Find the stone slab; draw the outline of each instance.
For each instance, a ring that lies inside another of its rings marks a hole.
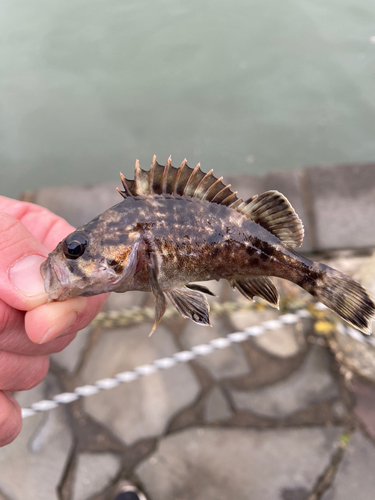
[[[222,391],[219,387],[214,387],[208,396],[205,406],[204,415],[205,421],[210,423],[222,421],[227,419],[231,417],[233,413],[232,412],[229,404],[224,395]]]
[[[209,371],[213,378],[218,380],[246,375],[250,372],[250,368],[243,352],[239,345],[234,345],[226,348],[217,350],[208,355],[202,356],[198,356],[195,361]],[[181,344],[185,349],[189,349],[195,345],[206,344],[211,340],[226,335],[227,333],[217,318],[211,318],[212,328],[199,326],[189,320],[186,325],[180,338]]]
[[[374,498],[375,484],[375,477],[373,472],[373,468],[375,461],[375,446],[362,434],[358,430],[351,438],[345,451],[343,459],[339,466],[331,486],[323,495],[322,500],[370,500]]]
[[[14,442],[5,447],[0,449],[0,489],[9,500],[31,499],[46,500],[59,500],[57,488],[63,476],[73,443],[73,437],[66,416],[64,406],[57,409],[30,417],[24,420],[22,431]],[[17,393],[15,397],[22,407],[27,407],[31,404],[61,392],[55,378],[50,373],[43,383],[28,391]]]
[[[372,229],[375,216],[375,163],[328,167],[313,167],[306,169],[305,174],[314,216],[316,237],[318,250],[327,250],[345,248],[375,247],[375,234]]]
[[[277,418],[284,418],[315,403],[330,400],[338,396],[339,391],[338,387],[329,370],[329,355],[326,349],[319,346],[313,346],[310,350],[301,366],[287,378],[271,385],[250,391],[242,391],[234,389],[229,390],[235,405],[240,410],[245,410],[264,417]]]
[[[116,476],[120,469],[121,461],[118,456],[108,453],[83,453],[78,455],[75,472],[74,474],[72,500],[88,500],[95,494],[100,493]]]
[[[354,377],[350,386],[354,396],[355,402],[353,410],[356,416],[362,423],[369,434],[375,439],[375,388],[374,384],[366,383]]]
[[[96,420],[102,423],[127,444],[131,444],[140,439],[159,436],[164,432],[171,418],[178,412],[193,402],[200,392],[200,386],[189,364],[180,364],[167,370],[162,370],[121,385],[109,391],[105,391],[84,400],[85,411]],[[160,324],[155,333],[149,337],[151,325],[147,323],[127,329],[106,330],[97,341],[80,373],[80,384],[90,384],[96,380],[113,376],[117,373],[127,371],[141,365],[148,364],[159,358],[168,357],[179,350],[171,334]]]
[[[348,326],[346,326],[353,336],[358,336],[358,339],[336,330],[334,333],[334,338],[336,342],[336,348],[338,353],[344,357],[345,365],[352,370],[356,374],[364,377],[372,382],[375,382],[375,347],[371,344],[359,340],[362,334],[356,330]]]
[[[285,429],[261,431],[246,429],[232,429],[192,428],[162,439],[156,452],[137,467],[136,474],[144,487],[152,496],[152,500],[226,500],[230,499],[243,500],[307,499],[318,478],[329,464],[340,430],[336,428]]]
[[[274,330],[268,331],[263,334],[258,336],[253,339],[255,344],[264,351],[274,356],[282,358],[287,358],[298,355],[306,345],[302,332],[297,333],[295,325],[283,325],[283,327]]]
[[[224,182],[227,184],[231,184],[231,189],[234,191],[238,191],[238,197],[241,197],[245,200],[257,194],[261,194],[263,191],[263,177],[245,174],[241,174],[237,175],[225,175]]]
[[[273,308],[268,308],[261,310],[254,310],[240,311],[232,313],[230,317],[236,331],[241,331],[248,327],[252,326],[257,325],[265,321],[276,319],[279,317],[280,313],[279,311]],[[238,301],[248,304],[248,300],[241,296],[237,296]],[[254,299],[258,302],[258,297]]]
[[[338,250],[328,259],[321,259],[320,261],[359,281],[367,288],[371,291],[375,293],[375,254],[370,250],[363,255],[357,255],[358,250]]]
[[[306,347],[301,320],[295,324],[285,325],[274,330],[267,331],[258,336],[250,337],[251,342],[268,354],[281,358],[286,358],[294,356],[298,354]],[[278,319],[280,315],[280,311],[268,308],[262,311],[255,310],[251,311],[236,312],[231,315],[231,320],[236,330],[241,331],[248,327],[260,324],[265,321]]]

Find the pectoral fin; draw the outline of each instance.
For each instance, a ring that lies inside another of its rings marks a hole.
[[[200,325],[210,325],[209,312],[210,308],[207,300],[203,293],[185,287],[183,288],[175,289],[166,291],[166,293],[173,304],[181,315],[185,318],[191,319],[191,320]]]
[[[166,310],[167,306],[167,302],[164,294],[159,285],[157,279],[156,270],[154,264],[155,260],[151,259],[151,263],[147,265],[150,287],[155,299],[155,318],[153,326],[150,335],[151,336],[154,331],[161,320]]]
[[[274,307],[279,308],[279,298],[278,293],[275,287],[270,278],[264,277],[246,277],[239,279],[230,281],[233,288],[237,288],[240,293],[248,299],[252,301],[254,296],[258,296],[262,298]]]

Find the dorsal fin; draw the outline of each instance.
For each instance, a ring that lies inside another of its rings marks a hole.
[[[215,203],[230,206],[239,201],[236,193],[231,190],[229,185],[225,185],[222,181],[222,176],[218,179],[213,175],[212,170],[206,174],[200,168],[200,163],[193,169],[188,166],[186,160],[182,162],[179,168],[172,167],[170,157],[165,166],[158,164],[154,155],[151,166],[150,171],[146,171],[141,168],[138,161],[136,160],[134,180],[129,180],[120,174],[124,190],[119,192],[124,198],[137,196],[138,197],[154,195],[175,196],[182,196],[193,197]]]
[[[216,178],[211,170],[207,173],[202,172],[199,163],[194,169],[189,167],[185,159],[181,164],[179,168],[173,167],[169,158],[165,166],[158,164],[154,155],[150,170],[146,171],[141,168],[137,159],[135,166],[134,180],[129,180],[120,174],[124,190],[119,192],[124,198],[131,197],[144,197],[156,195],[169,197],[178,196],[184,196],[204,200],[208,202],[225,205],[243,214],[275,235],[284,243],[292,247],[297,247],[302,244],[304,232],[302,223],[287,199],[280,193],[276,191],[268,191],[259,196],[256,195],[245,201],[237,197],[237,192],[233,192],[230,187],[222,182],[222,177]]]
[[[302,245],[304,234],[304,230],[302,222],[285,196],[277,191],[268,191],[259,196],[255,196],[238,207],[237,209],[279,238],[285,244],[291,247],[298,247]]]

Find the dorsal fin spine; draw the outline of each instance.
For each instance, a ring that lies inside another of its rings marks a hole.
[[[187,160],[185,159],[184,159],[177,171],[175,181],[173,182],[175,182],[173,194],[175,196],[177,193],[178,180],[179,180],[182,170],[185,166],[187,164]]]
[[[222,181],[223,177],[220,177],[209,187],[202,199],[202,200],[206,200],[207,199],[210,192],[218,183]]]
[[[125,190],[125,194],[128,196],[133,197],[133,195],[127,183],[127,180],[121,172],[120,175],[120,176],[122,184]]]
[[[127,198],[126,194],[123,192],[117,187],[116,188],[116,189],[118,192],[124,199]]]
[[[228,207],[233,209],[236,210],[237,210],[238,206],[239,206],[243,203],[243,199],[241,198],[238,199],[229,205]]]
[[[140,182],[140,171],[141,169],[140,164],[138,158],[135,163],[135,174],[134,178],[135,182],[135,188],[137,196],[139,194],[140,194],[141,189]]]
[[[213,170],[213,169],[212,169],[207,173],[205,175],[199,183],[195,190],[193,194],[193,198],[195,195],[199,190],[202,184],[211,176],[212,176]]]
[[[230,188],[231,186],[231,184],[224,186],[210,201],[213,203],[215,203],[215,199],[219,197],[225,190]],[[222,177],[221,178],[222,180]]]
[[[152,159],[151,165],[150,168],[149,176],[150,192],[153,196],[155,194],[154,191],[154,172],[156,164],[156,156],[154,155]]]
[[[191,173],[189,178],[184,188],[184,192],[186,192],[188,188],[193,181],[193,179],[197,171],[200,170],[200,163],[198,163]]]
[[[235,197],[236,197],[236,196],[238,192],[236,191],[232,193],[221,202],[221,204],[226,205],[230,199],[230,198]],[[231,185],[226,186],[228,187]]]
[[[164,169],[162,177],[162,193],[165,194],[166,194],[167,184],[167,180],[168,172],[170,165],[171,164],[167,162],[165,166],[164,165]]]

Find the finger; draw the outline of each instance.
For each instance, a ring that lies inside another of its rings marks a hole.
[[[47,295],[44,289],[44,283],[40,271],[40,266],[47,256],[47,252],[44,246],[35,238],[30,233],[18,220],[8,214],[0,213],[0,298],[12,307],[22,310],[26,310],[31,309],[47,301]]]
[[[39,356],[59,352],[67,346],[75,337],[75,333],[71,333],[46,344],[38,345],[31,341],[26,334],[24,324],[25,313],[12,308],[0,300],[0,350],[22,354],[26,354],[30,356]]]
[[[76,337],[77,333],[69,333],[52,340],[53,341],[43,344],[36,344],[29,339],[24,330],[21,332],[17,332],[14,336],[14,338],[6,337],[0,337],[0,350],[11,352],[18,354],[24,354],[30,356],[40,356],[47,355],[59,352],[66,348]]]
[[[37,240],[41,241],[49,252],[55,248],[59,242],[74,230],[74,227],[69,224],[63,219],[55,214],[44,208],[34,204],[23,202],[0,196],[0,211],[8,214],[19,220]]]
[[[48,356],[35,356],[33,357],[4,351],[0,351],[0,390],[5,391],[16,391],[27,390],[37,385],[43,380],[47,373],[49,366],[49,360]]]
[[[54,302],[46,304],[26,313],[25,320],[25,327],[28,337],[35,343],[42,344],[50,341],[63,334],[69,334],[74,333],[86,327],[100,311],[104,302],[109,294],[103,294],[96,296],[87,298],[83,297],[79,297],[61,302]]]
[[[22,420],[21,411],[20,407],[13,397],[6,393],[0,391],[0,447],[4,446],[8,444],[14,440],[21,430],[22,424]]]

